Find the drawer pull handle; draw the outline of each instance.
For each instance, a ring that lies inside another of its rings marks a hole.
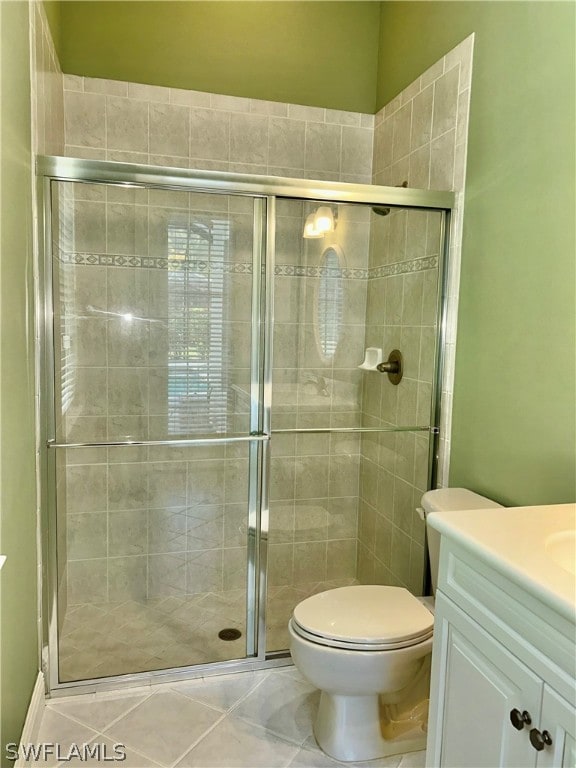
[[[510,720],[513,726],[518,730],[522,730],[526,725],[530,725],[532,721],[529,713],[525,710],[521,712],[521,711],[515,708],[510,712]]]
[[[546,730],[540,732],[538,729],[534,728],[530,730],[529,738],[531,743],[535,750],[541,751],[547,746],[552,745],[552,739],[550,733]]]

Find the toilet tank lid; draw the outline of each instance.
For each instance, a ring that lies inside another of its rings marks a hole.
[[[439,512],[463,510],[497,508],[503,505],[469,490],[464,488],[444,488],[427,491],[422,497],[422,506],[426,514],[434,512]]]

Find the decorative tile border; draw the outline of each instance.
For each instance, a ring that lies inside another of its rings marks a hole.
[[[275,275],[284,276],[309,277],[319,277],[323,276],[334,277],[339,277],[347,279],[368,279],[368,269],[360,269],[334,268],[294,265],[276,265],[274,271]]]
[[[417,259],[399,262],[368,269],[368,278],[372,279],[416,272],[438,268],[438,256],[430,256]]]
[[[90,266],[125,267],[167,270],[184,270],[201,273],[220,272],[235,274],[252,274],[252,264],[248,262],[230,262],[198,260],[181,261],[168,259],[164,257],[132,256],[125,255],[69,252],[61,252],[59,261],[66,264]],[[323,277],[365,280],[411,273],[438,268],[438,256],[430,256],[411,260],[384,265],[368,269],[358,268],[333,268],[284,264],[274,266],[274,275],[279,276],[302,277],[308,278]]]
[[[134,256],[111,254],[79,253],[74,252],[62,252],[59,259],[62,263],[89,266],[128,267],[167,270],[185,270],[204,273],[217,272],[252,274],[252,264],[245,262],[230,262],[198,260],[173,260],[162,257]]]
[[[165,258],[160,258],[120,255],[89,253],[61,252],[60,256],[58,260],[66,264],[93,266],[122,267],[132,267],[149,268],[166,269],[169,261]]]

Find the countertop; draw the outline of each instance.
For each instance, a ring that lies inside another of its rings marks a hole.
[[[482,559],[489,565],[509,578],[572,622],[576,624],[576,576],[568,568],[562,567],[551,553],[547,543],[559,534],[570,536],[576,527],[576,504],[534,506],[443,512],[430,514],[426,522],[443,536],[450,537]],[[569,568],[574,568],[571,554]]]

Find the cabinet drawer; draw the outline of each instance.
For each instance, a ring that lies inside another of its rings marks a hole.
[[[573,628],[568,622],[535,598],[499,574],[458,544],[442,537],[442,556],[438,588],[484,628],[488,632],[512,651],[572,704],[575,698],[573,678],[574,670],[574,651]]]

